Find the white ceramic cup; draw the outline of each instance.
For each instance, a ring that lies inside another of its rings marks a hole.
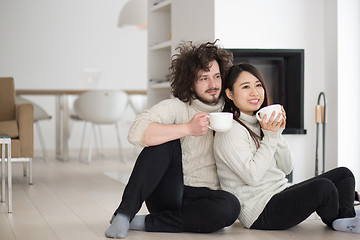
[[[270,105],[260,109],[256,114],[256,117],[260,122],[265,114],[267,115],[265,122],[267,123],[269,121],[270,117],[274,111],[275,113],[275,119],[279,113],[281,113],[282,113],[281,106],[280,104],[273,104],[275,105]],[[279,119],[280,122],[283,117],[282,114],[281,114]]]
[[[208,127],[213,130],[219,132],[225,132],[229,130],[232,126],[233,116],[233,114],[228,112],[212,112],[214,113],[210,113],[208,117],[209,117],[210,124]]]

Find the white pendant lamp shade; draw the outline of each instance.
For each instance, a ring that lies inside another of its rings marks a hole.
[[[141,29],[147,29],[147,0],[129,0],[124,6],[121,11],[119,17],[118,22],[118,26],[121,27],[128,26],[132,26]]]

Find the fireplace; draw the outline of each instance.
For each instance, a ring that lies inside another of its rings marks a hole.
[[[304,129],[304,109],[303,105],[304,99],[304,49],[227,49],[232,52],[234,57],[234,64],[238,64],[242,62],[250,63],[258,68],[262,73],[268,88],[271,99],[273,103],[278,103],[283,105],[287,115],[287,125],[284,134],[306,134],[306,129]]]

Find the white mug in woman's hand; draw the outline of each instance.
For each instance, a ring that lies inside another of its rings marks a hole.
[[[229,130],[232,126],[233,114],[228,112],[212,112],[214,113],[210,113],[208,117],[209,117],[210,125],[207,127],[215,131],[220,132],[225,132]]]
[[[267,123],[269,120],[273,112],[275,112],[275,115],[274,120],[280,112],[280,114],[281,114],[279,118],[279,122],[283,118],[282,113],[281,105],[279,104],[273,104],[275,105],[270,105],[260,109],[256,114],[256,117],[260,122],[266,113],[267,116],[265,122]]]

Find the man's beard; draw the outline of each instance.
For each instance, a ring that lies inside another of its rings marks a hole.
[[[216,105],[218,102],[220,98],[220,95],[213,95],[208,99],[206,99],[202,97],[197,94],[195,94],[197,99],[198,99],[202,102],[209,105]]]

